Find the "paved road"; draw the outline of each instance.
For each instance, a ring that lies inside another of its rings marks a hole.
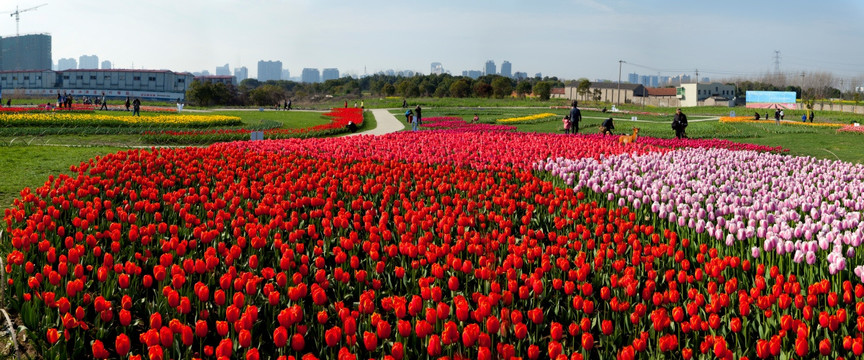
[[[382,135],[400,131],[404,129],[404,124],[401,122],[392,114],[386,109],[371,109],[377,123],[377,127],[373,129],[348,135],[348,136],[361,135]]]

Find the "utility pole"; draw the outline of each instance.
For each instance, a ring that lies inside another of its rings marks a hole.
[[[695,83],[698,84],[699,80],[699,74],[698,69],[699,68],[695,69]]]
[[[619,61],[619,74],[617,87],[616,96],[616,105],[620,107],[620,92],[621,76],[622,64],[626,61],[620,60]]]
[[[774,62],[775,68],[775,74],[779,74],[780,70],[780,52],[779,50],[775,50]]]
[[[805,73],[802,71],[801,75],[800,73],[801,79],[801,99],[803,103],[804,97],[804,81]]]

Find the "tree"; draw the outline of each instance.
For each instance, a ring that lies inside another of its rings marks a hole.
[[[540,100],[546,101],[550,99],[551,93],[551,86],[549,82],[545,81],[540,81],[534,85],[533,93],[540,98]]]
[[[202,82],[197,79],[194,79],[187,90],[186,94],[186,98],[199,106],[205,107],[210,106],[213,100],[213,89],[210,82]]]
[[[249,97],[254,104],[260,106],[271,106],[280,102],[286,98],[285,90],[278,86],[270,84],[265,84],[251,91]]]
[[[591,82],[587,79],[583,79],[585,78],[579,80],[577,87],[577,91],[582,97],[584,101],[587,97],[590,91]]]
[[[484,81],[477,81],[474,86],[474,94],[479,97],[484,97],[489,98],[492,94],[493,90],[492,86]]]
[[[382,91],[385,96],[393,96],[396,92],[396,88],[394,85],[390,84],[386,84],[382,86]]]
[[[511,82],[508,78],[502,77],[498,77],[492,81],[491,88],[492,86],[494,96],[499,99],[508,96],[512,93],[512,86]]]
[[[523,80],[518,83],[516,87],[516,91],[518,96],[522,97],[526,95],[527,94],[531,93],[532,89],[532,85],[529,81],[525,81]]]
[[[470,86],[468,82],[464,79],[459,79],[451,84],[449,90],[450,96],[459,98],[463,98],[469,96],[470,90]]]

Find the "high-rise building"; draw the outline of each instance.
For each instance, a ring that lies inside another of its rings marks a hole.
[[[320,82],[320,71],[316,68],[304,68],[302,71],[301,82],[306,83],[316,83]]]
[[[339,79],[340,75],[339,70],[336,68],[324,68],[322,72],[322,81],[333,80]]]
[[[497,73],[496,70],[496,66],[494,60],[490,60],[486,62],[485,67],[485,75],[493,75]]]
[[[225,64],[224,66],[217,66],[215,71],[215,75],[218,76],[230,76],[231,74],[229,64]]]
[[[431,65],[431,69],[430,74],[439,75],[444,73],[443,65],[439,62],[432,62]]]
[[[77,61],[73,58],[62,58],[58,60],[57,70],[59,71],[71,69],[77,69],[78,65]]]
[[[99,65],[99,61],[98,56],[94,55],[83,55],[79,57],[78,66],[79,69],[98,69]]]
[[[0,71],[29,70],[51,70],[53,62],[51,52],[51,36],[46,34],[35,34],[33,35],[28,35],[9,37],[0,39]]]
[[[628,75],[627,82],[630,83],[635,84],[639,82],[639,74],[635,73],[629,73]]]
[[[248,70],[245,66],[237,68],[234,68],[234,75],[238,82],[242,81],[248,78]]]
[[[280,80],[282,73],[282,65],[281,61],[264,61],[262,60],[258,62],[258,68],[257,79],[262,82],[273,80]]]
[[[639,81],[638,83],[644,86],[650,86],[650,76],[646,75],[642,75],[639,77]]]
[[[290,80],[290,72],[288,68],[282,70],[281,79],[282,80]]]
[[[535,74],[535,78],[542,78],[542,73],[539,72]]]
[[[511,64],[510,62],[505,60],[502,64],[501,67],[500,75],[507,77],[512,77],[512,73]]]
[[[101,62],[101,69],[112,69],[112,64],[110,61],[106,60],[105,60]]]
[[[523,72],[515,72],[514,75],[515,78],[520,80],[525,79],[529,78],[528,77],[527,73]]]

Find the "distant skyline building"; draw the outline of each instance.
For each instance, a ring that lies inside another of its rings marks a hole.
[[[528,77],[527,73],[525,72],[515,72],[514,74],[514,78],[521,80],[522,79],[527,79]]]
[[[542,74],[543,73],[539,72],[535,74],[535,78],[542,78]]]
[[[322,81],[333,80],[339,79],[340,75],[339,70],[336,68],[324,68],[322,72]]]
[[[627,82],[632,83],[634,84],[639,83],[639,77],[640,75],[636,73],[629,73],[628,75]]]
[[[501,67],[500,75],[504,76],[509,78],[512,77],[512,71],[511,64],[510,62],[505,60],[502,64]]]
[[[51,36],[46,34],[35,34],[33,35],[26,35],[0,38],[0,71],[27,70],[51,70],[53,63],[53,59],[51,53]]]
[[[215,70],[215,75],[218,76],[230,76],[231,74],[229,64],[226,63],[224,66],[217,66]]]
[[[248,78],[248,69],[244,66],[238,68],[234,68],[234,75],[237,81],[240,82]]]
[[[462,76],[468,77],[474,79],[476,79],[483,75],[483,72],[478,70],[464,70],[466,71],[462,71]]]
[[[78,64],[76,59],[72,58],[62,58],[58,60],[57,70],[59,71],[71,69],[76,69],[78,68]]]
[[[320,82],[320,71],[316,68],[304,68],[302,71],[301,82],[306,83],[316,83]]]
[[[431,66],[430,74],[439,75],[444,73],[444,69],[442,64],[439,62],[433,62],[432,61]]]
[[[280,80],[282,73],[282,61],[264,61],[262,60],[258,62],[257,77],[258,81],[263,82],[273,80]]]
[[[105,60],[101,62],[101,66],[100,68],[105,70],[112,69],[112,65],[111,61],[107,60]]]
[[[281,79],[282,80],[290,80],[290,73],[289,69],[286,68],[282,70]]]
[[[488,60],[485,64],[485,75],[492,75],[497,74],[495,62],[492,60]]]
[[[79,57],[78,66],[79,69],[99,69],[99,60],[98,56],[94,55],[83,55]]]

